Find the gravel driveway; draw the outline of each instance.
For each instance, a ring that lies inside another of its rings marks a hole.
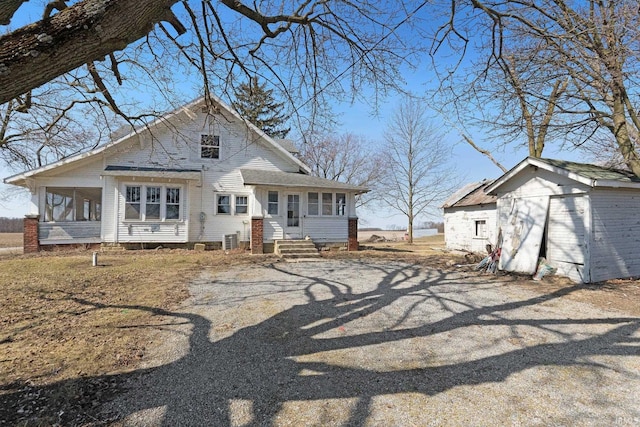
[[[311,263],[278,263],[235,268],[222,272],[207,270],[189,287],[192,295],[179,312],[158,318],[163,328],[153,340],[158,344],[148,364],[131,378],[128,391],[109,407],[124,418],[123,425],[296,426],[582,425],[640,425],[640,318],[569,300],[570,287],[551,293],[528,291],[503,279],[462,272],[447,272],[388,261],[331,260]]]

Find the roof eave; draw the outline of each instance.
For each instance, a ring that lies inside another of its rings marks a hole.
[[[486,188],[485,192],[489,194],[496,195],[496,191],[515,176],[524,170],[527,166],[533,166],[568,178],[588,186],[594,186],[594,181],[593,180],[562,168],[551,165],[537,158],[531,157],[527,157],[513,168],[499,178],[492,184]]]
[[[626,182],[614,180],[592,180],[592,186],[595,187],[619,188],[636,189],[640,189],[640,182]]]

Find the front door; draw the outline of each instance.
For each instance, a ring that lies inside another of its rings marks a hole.
[[[290,239],[302,239],[300,209],[300,200],[301,198],[299,193],[290,193],[286,195],[286,219],[285,238]]]

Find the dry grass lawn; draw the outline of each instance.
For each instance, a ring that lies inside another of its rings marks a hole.
[[[0,419],[10,419],[11,415],[2,412],[20,409],[20,392],[28,387],[63,383],[67,380],[129,371],[134,369],[150,343],[150,330],[164,320],[161,311],[172,309],[187,297],[186,285],[190,278],[207,266],[222,268],[232,264],[259,262],[263,258],[238,253],[226,255],[223,251],[201,252],[181,250],[163,250],[159,251],[131,251],[100,254],[98,267],[91,267],[92,251],[76,251],[0,257],[0,355]],[[59,409],[79,398],[80,390],[66,389],[47,397],[47,404]],[[44,410],[33,425],[48,425],[57,421]]]
[[[0,233],[0,248],[17,247],[23,247],[23,233]]]
[[[162,315],[162,311],[176,308],[187,296],[187,283],[204,268],[224,269],[232,265],[271,262],[273,255],[254,256],[239,252],[227,254],[221,251],[199,252],[182,250],[130,251],[99,254],[99,268],[91,265],[91,251],[78,250],[30,255],[0,255],[0,405],[0,420],[13,420],[22,425],[49,425],[61,422],[56,415],[65,410],[66,424],[82,424],[91,419],[92,410],[99,410],[96,402],[110,395],[103,384],[94,385],[92,390],[80,390],[68,384],[88,387],[86,379],[135,370],[149,347],[154,346],[152,330],[172,319]],[[325,257],[390,259],[444,269],[465,263],[465,258],[444,252],[442,235],[419,238],[413,246],[403,242],[364,243],[361,252],[325,252]],[[575,292],[575,298],[599,303],[606,307],[625,307],[634,313],[638,312],[637,301],[640,296],[640,282],[630,280],[598,285],[585,285],[584,292]],[[38,413],[28,413],[16,418],[16,413],[36,388],[46,387],[47,393],[39,395]],[[521,280],[523,286],[567,286],[565,281],[545,278],[545,283],[533,282],[528,277]]]

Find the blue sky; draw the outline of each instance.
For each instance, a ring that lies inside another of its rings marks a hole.
[[[384,144],[383,134],[388,118],[401,100],[401,96],[389,96],[381,104],[376,112],[372,111],[372,107],[362,102],[357,102],[353,105],[336,101],[333,106],[334,112],[342,121],[341,126],[334,130],[337,134],[347,132],[363,136],[376,144]],[[489,160],[462,141],[455,131],[446,136],[452,150],[451,164],[459,174],[461,182],[479,181],[485,178],[494,178],[501,175],[501,171]],[[406,89],[417,95],[423,94],[433,84],[434,74],[426,70],[429,59],[425,58],[425,64],[419,64],[416,71],[405,71]],[[375,214],[367,210],[360,210],[359,216],[367,226],[385,227],[389,225],[406,225],[406,219],[391,212],[387,212],[376,207]],[[24,194],[20,196],[11,191],[9,200],[0,196],[0,217],[23,217],[28,208],[28,197]],[[12,22],[11,28],[17,28],[25,23],[39,19],[43,6],[49,0],[32,0],[24,5],[17,16],[18,20]],[[510,146],[502,152],[495,152],[494,155],[505,167],[510,168],[525,157],[527,153],[524,147]],[[576,153],[557,152],[552,145],[545,149],[545,156],[577,160]],[[0,165],[0,177],[4,178],[15,173],[3,165]],[[7,195],[7,186],[0,184],[0,195]],[[445,126],[444,120],[434,112],[436,122],[440,121]],[[483,139],[480,131],[475,137]],[[192,99],[200,95],[195,92]],[[423,218],[428,220],[437,218]]]

